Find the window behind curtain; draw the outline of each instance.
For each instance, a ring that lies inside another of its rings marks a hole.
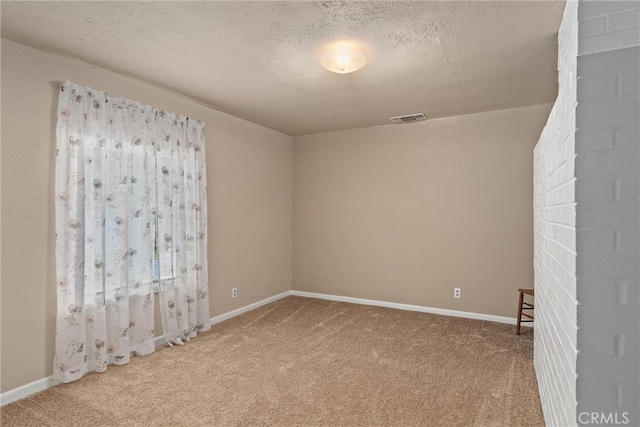
[[[210,328],[207,267],[206,174],[203,123],[121,98],[117,98],[65,81],[59,91],[56,163],[56,224],[57,318],[54,376],[63,382],[73,381],[89,371],[104,371],[108,364],[125,364],[132,354],[141,355],[154,351],[154,282],[158,283],[164,335],[169,344],[180,344]]]

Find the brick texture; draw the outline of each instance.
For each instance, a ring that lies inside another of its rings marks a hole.
[[[576,204],[577,256],[576,266],[578,307],[577,376],[577,424],[588,418],[581,413],[597,411],[628,421],[627,425],[639,425],[638,400],[640,376],[639,341],[640,317],[638,292],[640,275],[638,242],[640,233],[639,207],[640,175],[639,127],[640,105],[638,86],[640,79],[639,1],[614,2],[598,1],[579,4],[579,55],[577,65],[578,87],[576,117],[578,131],[576,135]]]
[[[546,424],[555,426],[593,425],[595,415],[600,425],[617,424],[640,425],[638,406],[640,383],[639,333],[640,327],[640,212],[640,122],[640,26],[639,1],[568,1],[559,33],[559,93],[551,114],[534,152],[534,262],[536,297],[536,326],[534,348],[534,360]]]
[[[534,150],[534,274],[536,296],[534,354],[534,361],[546,425],[554,426],[576,425],[576,410],[577,392],[590,396],[600,396],[607,393],[608,388],[592,390],[577,387],[576,363],[577,359],[576,239],[576,192],[597,193],[604,199],[608,189],[613,198],[614,184],[605,180],[585,182],[577,189],[575,179],[576,135],[576,107],[578,100],[577,62],[578,42],[578,3],[567,1],[559,34],[558,64],[559,78],[558,96],[539,141]],[[595,83],[588,86],[589,91],[585,96],[596,99],[603,93],[612,97],[615,93],[614,82],[607,82],[608,86],[602,89]],[[589,136],[592,140],[589,150],[595,151],[610,148],[597,137]],[[590,233],[589,239],[605,239],[613,250],[613,236]],[[604,21],[599,25],[594,23],[593,27],[585,30],[590,34],[604,26]]]

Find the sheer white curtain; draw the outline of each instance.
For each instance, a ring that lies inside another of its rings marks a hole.
[[[164,333],[168,343],[181,345],[184,341],[196,336],[198,331],[210,330],[207,265],[206,176],[203,126],[199,124],[189,124],[173,115],[159,112],[156,123],[157,135],[156,177],[157,195],[157,243],[161,309]]]
[[[143,355],[154,351],[154,285],[159,284],[164,333],[168,342],[178,344],[209,328],[206,240],[206,181],[203,127],[202,123],[119,98],[112,98],[103,93],[65,81],[59,89],[56,164],[56,227],[57,317],[54,377],[63,382],[75,381],[88,371],[104,371],[108,364],[126,364],[131,355]]]

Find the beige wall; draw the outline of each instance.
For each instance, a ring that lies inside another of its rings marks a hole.
[[[1,327],[1,392],[50,376],[52,371],[56,301],[55,291],[54,216],[54,158],[57,92],[61,81],[68,80],[184,115],[203,120],[206,124],[209,202],[209,252],[211,315],[218,315],[291,289],[292,153],[292,138],[288,136],[216,111],[159,88],[124,79],[112,73],[48,54],[2,39],[2,189],[1,214],[2,218]],[[234,285],[240,289],[238,298],[231,300],[230,290]]]
[[[532,286],[532,150],[552,106],[544,105],[428,121],[410,125],[391,125],[293,138],[208,108],[160,88],[4,40],[2,44],[2,195],[1,386],[3,392],[51,375],[55,324],[54,165],[57,89],[64,79],[206,121],[210,229],[209,256],[212,317],[291,289],[515,317],[516,288]],[[461,287],[463,299],[453,300],[452,287]],[[230,299],[230,288],[239,287],[238,299]]]
[[[503,316],[516,317],[517,287],[533,287],[532,176],[532,152],[552,105],[543,105],[433,120],[412,124],[382,126],[296,137],[294,141],[294,211],[293,220],[294,250],[293,289]],[[462,299],[453,299],[453,287],[462,287]]]

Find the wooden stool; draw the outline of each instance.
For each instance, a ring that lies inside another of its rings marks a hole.
[[[521,323],[526,322],[533,322],[534,320],[533,311],[530,315],[522,311],[524,310],[533,310],[534,308],[533,303],[528,303],[524,301],[524,294],[531,295],[529,296],[534,297],[534,289],[519,289],[519,298],[518,313],[516,331],[516,335],[520,335],[520,329]],[[525,319],[522,319],[524,315]]]

